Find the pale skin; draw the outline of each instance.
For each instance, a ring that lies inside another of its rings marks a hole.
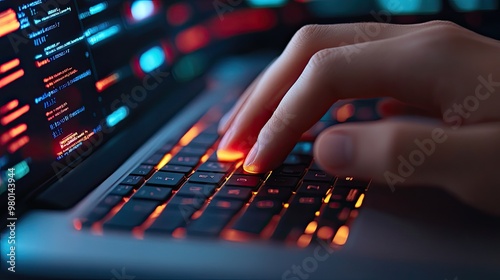
[[[339,176],[352,176],[398,187],[413,186],[435,186],[442,187],[465,203],[491,214],[500,215],[500,42],[477,34],[449,22],[436,21],[414,25],[399,25],[372,23],[305,26],[298,31],[280,56],[255,80],[232,110],[224,117],[219,126],[219,132],[224,135],[218,150],[230,153],[247,154],[244,163],[245,170],[255,173],[266,172],[280,165],[304,132],[319,120],[336,101],[348,99],[386,97],[379,107],[381,114],[387,117],[379,121],[338,125],[324,130],[314,142],[314,157],[326,172]],[[400,173],[401,157],[415,167],[411,174]],[[372,32],[361,41],[358,33],[368,28]],[[427,151],[421,149],[415,141],[427,143]],[[411,119],[393,116],[413,114]]]

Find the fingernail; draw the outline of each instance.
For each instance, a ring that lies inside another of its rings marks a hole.
[[[330,134],[322,137],[321,142],[322,143],[320,147],[321,151],[321,161],[331,167],[346,167],[352,162],[353,158],[353,145],[351,137],[347,135],[343,134]]]
[[[257,167],[255,164],[255,160],[257,156],[259,150],[259,146],[258,142],[256,142],[250,151],[246,158],[243,166],[245,171],[250,172],[252,173],[257,171]]]

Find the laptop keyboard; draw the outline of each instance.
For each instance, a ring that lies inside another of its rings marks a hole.
[[[338,178],[325,173],[313,160],[311,142],[300,142],[279,168],[265,174],[249,174],[242,169],[242,160],[231,162],[217,160],[216,149],[219,138],[214,123],[204,124],[198,123],[176,143],[167,143],[143,162],[139,164],[122,180],[83,218],[78,221],[79,225],[101,234],[112,230],[130,231],[136,238],[146,238],[152,235],[177,238],[202,237],[220,238],[233,241],[270,240],[305,247],[319,239],[340,246],[346,242],[350,226],[357,214],[370,183],[347,177]]]

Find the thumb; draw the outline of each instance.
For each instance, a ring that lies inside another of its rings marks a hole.
[[[314,149],[315,157],[319,164],[326,171],[337,176],[352,176],[361,179],[371,179],[375,182],[388,184],[393,189],[398,186],[417,185],[426,185],[443,187],[463,201],[480,209],[500,214],[500,207],[497,202],[500,197],[500,178],[495,175],[500,164],[500,149],[498,145],[500,138],[500,128],[498,124],[490,124],[469,126],[458,129],[447,128],[440,123],[429,123],[391,119],[376,122],[340,125],[326,130],[318,137]]]

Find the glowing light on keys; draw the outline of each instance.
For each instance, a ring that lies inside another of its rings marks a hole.
[[[1,107],[0,108],[0,115],[3,115],[7,113],[15,108],[19,105],[19,101],[17,100],[12,100],[5,105]]]
[[[316,230],[318,225],[316,221],[311,221],[307,226],[304,232],[306,234],[313,234]]]
[[[244,153],[236,151],[230,152],[232,151],[219,150],[218,149],[216,153],[218,160],[225,161],[235,161],[243,158],[244,157]]]
[[[302,234],[297,241],[297,246],[303,248],[307,247],[310,243],[312,239],[312,235],[306,234]]]
[[[145,19],[153,15],[155,11],[155,5],[153,1],[141,0],[137,0],[139,1],[134,1],[131,6],[131,14],[135,21],[140,21]]]
[[[317,233],[318,238],[327,240],[333,237],[334,232],[332,228],[327,226],[320,227]]]
[[[0,80],[0,88],[1,88],[24,76],[24,70],[22,69],[19,70],[1,79]]]
[[[3,134],[2,135],[0,138],[0,144],[3,145],[10,141],[19,135],[27,130],[27,125],[25,124],[21,124],[13,128],[7,132]]]
[[[289,1],[287,0],[247,0],[248,4],[254,7],[278,7],[283,6]]]
[[[348,238],[349,234],[349,228],[345,225],[344,225],[340,227],[335,235],[335,236],[332,241],[332,244],[341,246],[345,244]]]
[[[196,125],[195,125],[187,132],[185,134],[179,141],[179,144],[182,146],[186,146],[190,142],[197,136],[198,136],[202,129],[200,125],[198,124]]]
[[[1,65],[0,66],[0,74],[6,73],[8,71],[16,67],[20,64],[20,60],[16,58]]]
[[[355,205],[355,208],[357,208],[361,207],[362,204],[365,196],[364,194],[361,194],[357,201]]]
[[[15,11],[12,9],[11,9],[1,12],[0,13],[0,37],[2,37],[6,35],[19,29],[20,28],[20,24],[18,20],[17,19]]]
[[[14,166],[12,167],[14,168],[16,172],[15,175],[15,179],[18,180],[22,178],[30,172],[30,169],[28,163],[25,161],[27,160],[24,160],[18,163]]]
[[[423,14],[436,13],[440,11],[442,5],[441,1],[429,0],[378,0],[379,5],[384,9],[391,13],[396,14]]]
[[[98,81],[95,85],[98,92],[102,92],[103,91],[112,85],[118,82],[120,78],[120,75],[117,73],[115,73],[103,79]]]
[[[2,125],[6,125],[20,117],[29,111],[30,107],[29,105],[26,105],[24,106],[10,114],[4,117],[0,120],[0,122]]]
[[[159,67],[165,63],[165,54],[162,48],[158,46],[155,46],[142,54],[139,59],[139,63],[140,67],[144,73],[148,73]]]
[[[172,157],[172,155],[170,154],[166,154],[158,164],[156,167],[157,171],[158,170],[162,168],[169,162]]]
[[[106,117],[106,122],[109,127],[117,126],[116,125],[127,117],[129,112],[128,108],[126,106],[122,106],[115,111]]]
[[[175,41],[178,48],[181,52],[186,53],[190,53],[204,47],[208,44],[210,40],[210,36],[208,30],[204,26],[198,25],[199,26],[194,26],[183,31],[177,35]]]

